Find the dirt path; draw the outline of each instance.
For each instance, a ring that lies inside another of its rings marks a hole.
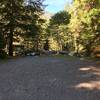
[[[57,58],[47,57],[26,57],[24,58],[17,59],[15,60],[11,60],[8,62],[0,64],[0,100],[100,100],[100,66],[95,64],[95,63],[77,60],[70,60]]]

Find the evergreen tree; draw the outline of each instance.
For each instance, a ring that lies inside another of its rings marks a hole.
[[[23,12],[23,7],[22,3],[23,5],[23,0],[7,0],[3,1],[5,0],[0,0],[0,13],[1,17],[0,22],[0,26],[2,26],[3,35],[4,33],[7,37],[7,41],[8,45],[7,43],[9,50],[8,48],[9,52],[9,55],[12,56],[13,56],[13,41],[14,35],[16,31],[16,27],[17,28],[19,23],[21,19],[21,16]]]
[[[31,19],[29,19],[25,22],[27,23],[26,30],[27,28],[24,40],[26,37],[27,41],[25,42],[31,42],[29,41],[33,42],[35,52],[36,51],[38,51],[41,39],[42,39],[41,36],[42,34],[40,33],[42,33],[44,29],[43,30],[43,26],[45,22],[44,18],[43,20],[42,17],[42,16],[44,12],[43,11],[45,6],[42,4],[43,0],[34,0],[36,1],[31,0],[27,0],[26,10],[27,8],[26,13],[26,15]]]
[[[14,36],[25,35],[27,34],[27,36],[31,36],[38,31],[40,26],[38,25],[40,24],[38,24],[40,20],[39,15],[42,9],[42,1],[38,0],[33,0],[35,1],[29,0],[27,2],[27,3],[23,0],[0,0],[0,27],[2,27],[2,31],[3,33],[7,38],[7,42],[9,54],[11,56],[13,56],[13,46]]]
[[[51,34],[52,32],[52,36],[55,37],[55,38],[57,41],[59,49],[62,50],[63,49],[63,45],[67,44],[65,42],[66,39],[64,38],[66,37],[68,32],[67,25],[68,25],[70,21],[70,17],[71,17],[69,13],[65,11],[61,11],[52,16],[50,20],[50,24],[48,28],[50,32]]]

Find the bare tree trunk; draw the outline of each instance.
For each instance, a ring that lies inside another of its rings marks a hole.
[[[15,11],[16,11],[14,7],[15,3],[14,0],[12,0],[10,1],[12,6],[11,7],[11,12],[10,25],[9,23],[10,28],[9,39],[8,37],[9,41],[9,56],[13,56],[13,35],[14,29],[15,19],[15,15],[14,17]]]
[[[13,56],[13,32],[12,27],[9,34],[9,49],[8,47],[9,51],[9,56]]]

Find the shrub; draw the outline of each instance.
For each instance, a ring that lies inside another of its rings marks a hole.
[[[4,50],[0,50],[0,59],[2,59],[7,58],[7,54]]]

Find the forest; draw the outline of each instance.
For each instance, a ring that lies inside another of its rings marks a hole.
[[[100,59],[100,0],[73,0],[72,4],[70,5],[65,5],[64,10],[56,13],[57,14],[52,14],[49,16],[45,16],[45,9],[47,5],[44,5],[43,0],[0,0],[0,58],[2,58],[8,56],[22,56],[27,54],[28,53],[36,52],[40,53],[44,51],[50,51],[60,53],[68,53],[68,54],[77,56],[81,57],[99,57]]]
[[[0,0],[0,100],[100,100],[100,0]],[[46,9],[49,8],[49,10]]]

